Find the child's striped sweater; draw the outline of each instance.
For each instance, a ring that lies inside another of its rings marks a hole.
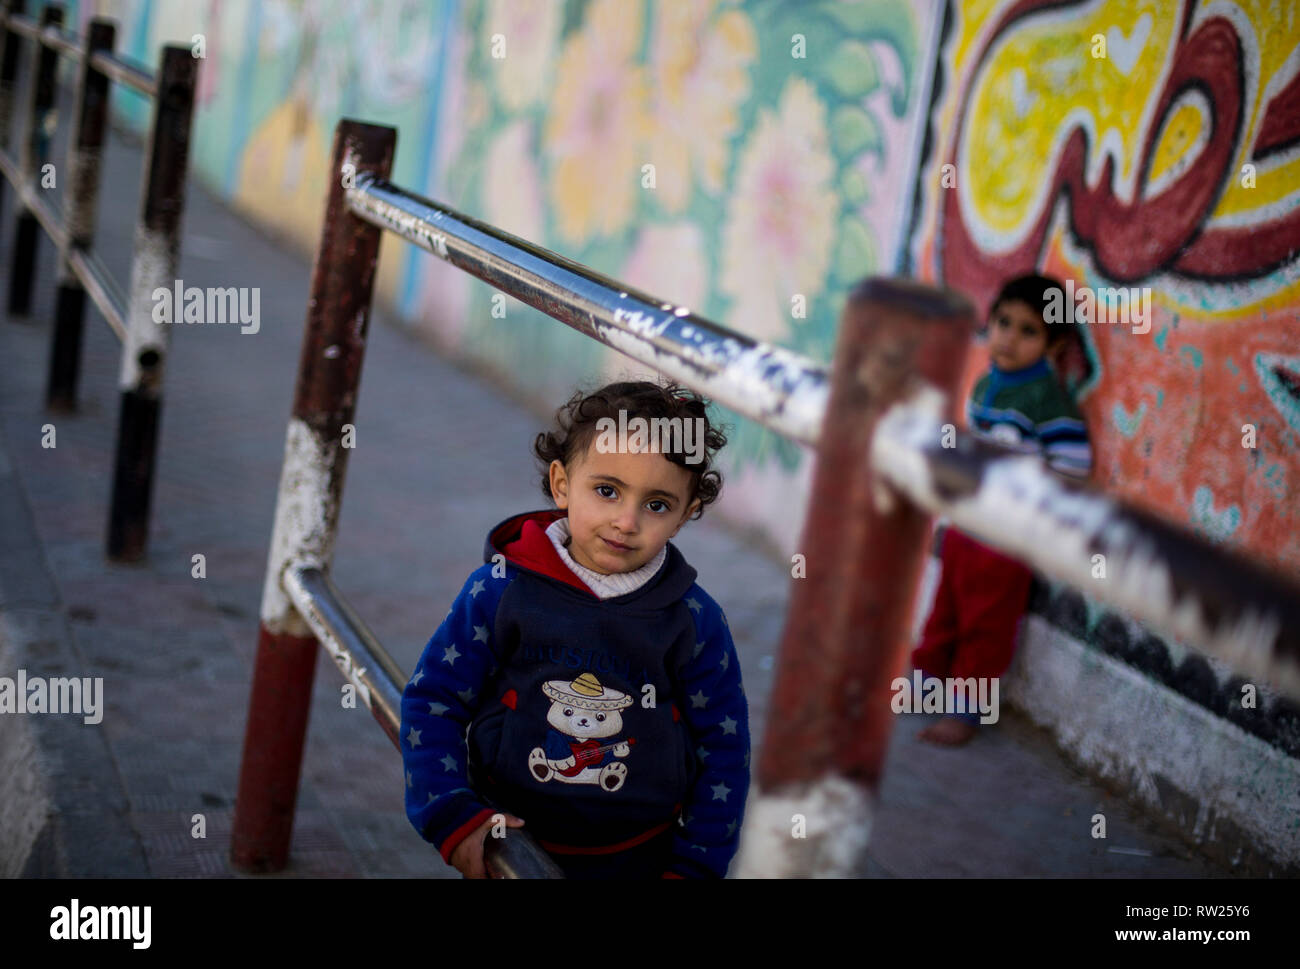
[[[1049,466],[1063,473],[1085,478],[1091,469],[1092,457],[1087,428],[1079,410],[1059,383],[1045,357],[1020,371],[1003,371],[994,365],[977,383],[967,406],[967,424],[979,436],[1042,454]]]

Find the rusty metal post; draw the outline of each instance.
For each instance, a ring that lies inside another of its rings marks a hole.
[[[195,85],[199,63],[188,47],[168,46],[163,51],[142,199],[142,209],[135,235],[128,308],[119,382],[121,397],[107,547],[108,558],[123,562],[138,561],[145,554],[164,372],[169,342],[169,324],[154,323],[154,291],[159,288],[169,291],[176,285]]]
[[[6,26],[2,32],[2,43],[0,50],[0,152],[7,152],[10,140],[10,128],[13,111],[14,91],[18,65],[21,51],[21,37]],[[0,8],[7,16],[24,14],[25,0],[3,0]],[[2,208],[3,196],[6,179],[0,177],[0,208]]]
[[[345,181],[366,172],[386,178],[391,170],[397,130],[344,119],[336,128],[326,214],[314,269],[293,408],[289,424],[261,609],[258,645],[232,833],[231,864],[246,871],[278,871],[287,864],[318,642],[288,597],[281,579],[291,563],[314,565],[326,573],[330,565],[348,452],[341,445],[342,425],[352,421],[359,386],[381,230],[352,215],[345,201]]]
[[[895,496],[869,466],[868,455],[875,427],[890,405],[928,386],[947,395],[950,412],[974,328],[972,306],[958,295],[898,280],[871,279],[856,287],[843,313],[831,375],[831,388],[800,547],[806,558],[806,578],[795,578],[757,776],[759,792],[747,813],[738,875],[751,877],[858,876],[863,870],[873,804],[892,725],[889,685],[905,665],[909,619],[923,564],[929,517]],[[803,815],[806,837],[792,837],[792,816]]]
[[[31,98],[21,158],[21,177],[34,188],[40,187],[41,169],[47,157],[55,120],[55,112],[58,54],[53,48],[38,42],[33,51],[31,83]],[[35,215],[24,207],[18,214],[16,227],[8,309],[11,315],[24,315],[29,312],[32,278],[34,274],[39,228]],[[42,12],[41,25],[61,27],[63,20],[62,5],[47,4]]]
[[[67,242],[59,260],[55,320],[46,393],[46,407],[55,411],[73,411],[76,405],[86,293],[82,284],[68,262],[68,250],[89,249],[94,236],[101,167],[101,154],[107,123],[110,89],[109,79],[92,65],[93,54],[101,50],[112,51],[116,26],[110,21],[97,19],[91,22],[85,40],[65,173],[67,192],[66,214]]]

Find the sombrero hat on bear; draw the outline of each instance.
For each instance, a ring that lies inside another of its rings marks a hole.
[[[619,710],[631,705],[633,701],[629,695],[603,686],[594,674],[585,672],[572,681],[554,680],[545,682],[542,687],[544,693],[554,701],[584,709],[599,711],[606,710]]]

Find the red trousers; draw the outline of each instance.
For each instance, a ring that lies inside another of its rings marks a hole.
[[[929,676],[962,678],[969,677],[998,677],[1007,669],[1014,653],[1018,623],[1027,606],[1033,574],[1024,565],[978,543],[950,526],[946,531],[941,554],[942,573],[933,606],[919,644],[912,656],[913,667]]]

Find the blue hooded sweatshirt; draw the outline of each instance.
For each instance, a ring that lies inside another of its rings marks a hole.
[[[664,875],[722,877],[736,851],[749,782],[749,720],[735,648],[721,608],[695,583],[696,573],[670,541],[664,563],[651,579],[631,593],[601,600],[560,558],[544,529],[566,512],[551,510],[513,515],[489,531],[482,566],[469,575],[450,612],[426,647],[402,697],[401,747],[405,766],[407,814],[415,829],[448,860],[457,845],[499,809],[522,817],[527,829],[562,866],[572,856],[608,856],[617,872],[617,856],[654,840],[672,844]]]

